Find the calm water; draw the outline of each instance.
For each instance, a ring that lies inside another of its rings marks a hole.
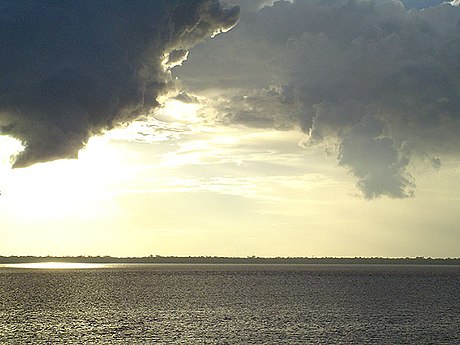
[[[0,344],[231,344],[460,344],[460,267],[392,266],[355,266],[183,265],[115,265],[103,268],[48,270],[0,267]]]

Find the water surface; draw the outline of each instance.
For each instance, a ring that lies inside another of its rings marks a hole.
[[[125,265],[117,264],[94,267],[60,269],[0,267],[0,343],[13,344],[63,343],[68,344],[94,343],[99,344],[397,344],[460,344],[460,266],[270,265],[172,265],[163,264]]]

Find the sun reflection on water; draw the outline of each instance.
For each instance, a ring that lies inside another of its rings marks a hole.
[[[40,269],[85,269],[102,268],[106,266],[105,264],[80,263],[62,262],[38,262],[36,263],[26,263],[4,264],[0,265],[0,267],[15,268]]]

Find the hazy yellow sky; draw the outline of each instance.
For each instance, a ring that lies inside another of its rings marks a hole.
[[[424,169],[417,174],[417,196],[413,198],[399,200],[386,198],[368,201],[362,198],[355,187],[353,178],[320,148],[304,148],[299,145],[304,136],[301,132],[252,129],[241,126],[209,126],[197,113],[197,107],[171,100],[157,117],[163,121],[135,124],[128,128],[93,138],[77,160],[60,160],[18,169],[10,169],[9,156],[15,148],[15,141],[2,136],[2,155],[0,213],[0,252],[4,255],[100,255],[135,256],[152,255],[301,256],[458,256],[460,234],[457,221],[460,210],[460,197],[457,190],[460,173],[459,162],[447,160],[441,170]]]

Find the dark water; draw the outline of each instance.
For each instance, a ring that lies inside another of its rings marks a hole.
[[[325,266],[160,265],[115,266],[109,268],[54,270],[0,268],[0,344],[279,344],[460,344],[460,267],[394,266]]]

